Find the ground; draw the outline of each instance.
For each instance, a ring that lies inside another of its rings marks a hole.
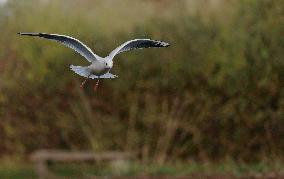
[[[131,179],[184,179],[192,178],[209,179],[229,179],[236,178],[247,179],[245,178],[258,179],[266,178],[273,179],[284,178],[284,167],[279,162],[269,163],[260,163],[248,165],[249,164],[239,164],[232,162],[214,163],[201,163],[193,162],[185,164],[183,163],[168,165],[144,164],[132,163],[127,171],[116,171],[104,164],[97,165],[88,163],[50,164],[49,168],[51,173],[55,176],[59,176],[59,178],[86,178],[99,179],[103,178],[120,179],[128,178]],[[0,165],[0,178],[26,179],[38,178],[32,164],[23,164],[19,165]]]

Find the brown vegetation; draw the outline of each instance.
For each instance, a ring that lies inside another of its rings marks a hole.
[[[276,0],[268,1],[264,0],[232,1],[212,6],[202,3],[193,10],[186,5],[187,1],[159,7],[161,2],[153,4],[149,1],[117,3],[110,5],[106,2],[97,4],[97,1],[85,1],[81,4],[52,0],[44,4],[39,1],[11,1],[0,9],[0,140],[0,157],[23,157],[38,148],[53,148],[79,150],[84,149],[92,149],[96,151],[117,150],[136,152],[143,161],[157,161],[161,163],[167,161],[195,159],[208,160],[231,158],[241,161],[252,161],[280,157],[284,154],[284,85],[283,37],[284,27],[283,2]],[[98,54],[104,56],[120,43],[133,38],[151,38],[170,42],[172,46],[167,49],[152,49],[122,54],[116,58],[113,73],[120,77],[114,80],[104,80],[95,94],[91,91],[91,83],[84,91],[78,88],[81,78],[68,69],[69,64],[86,64],[82,57],[56,43],[40,39],[24,38],[16,35],[18,31],[61,33],[77,37],[91,47]]]

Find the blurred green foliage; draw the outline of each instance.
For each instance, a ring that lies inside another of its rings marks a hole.
[[[49,171],[54,177],[81,178],[99,177],[118,178],[135,178],[164,177],[169,177],[198,178],[214,177],[217,178],[279,178],[283,177],[283,165],[282,161],[274,160],[273,162],[263,161],[256,163],[247,164],[245,163],[237,163],[231,160],[224,160],[221,162],[203,162],[191,161],[187,163],[169,163],[161,165],[153,164],[147,164],[136,162],[131,162],[129,170],[121,171],[115,171],[111,166],[106,163],[97,165],[93,163],[59,163],[55,164],[55,163],[49,165]],[[18,165],[10,166],[0,165],[0,178],[6,178],[21,179],[26,178],[28,179],[37,178],[37,176],[32,165]]]
[[[143,161],[153,161],[161,163],[168,161],[193,159],[212,160],[232,158],[238,161],[256,161],[265,158],[275,158],[284,156],[284,50],[284,4],[277,0],[243,0],[221,1],[213,5],[206,1],[196,2],[195,6],[185,0],[176,2],[166,1],[104,1],[94,1],[86,0],[81,2],[61,0],[37,1],[33,0],[23,1],[10,0],[5,6],[0,7],[0,140],[0,158],[12,157],[23,158],[36,149],[45,148],[54,148],[78,150],[92,149],[96,151],[109,150],[119,150],[136,152]],[[93,93],[92,88],[93,82],[89,82],[85,90],[79,89],[79,84],[83,79],[69,70],[69,65],[87,64],[83,57],[57,43],[35,38],[17,36],[18,31],[25,32],[44,32],[64,34],[76,37],[91,47],[99,55],[106,56],[111,50],[124,41],[135,38],[151,38],[170,42],[172,46],[166,49],[152,49],[121,54],[115,58],[113,73],[120,77],[116,79],[102,81],[97,92]]]

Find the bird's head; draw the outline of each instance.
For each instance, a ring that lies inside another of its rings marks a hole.
[[[104,62],[105,68],[110,69],[111,69],[113,65],[113,61],[111,60],[105,60]]]

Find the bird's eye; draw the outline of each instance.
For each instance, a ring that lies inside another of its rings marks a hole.
[[[105,63],[106,66],[109,64]]]

